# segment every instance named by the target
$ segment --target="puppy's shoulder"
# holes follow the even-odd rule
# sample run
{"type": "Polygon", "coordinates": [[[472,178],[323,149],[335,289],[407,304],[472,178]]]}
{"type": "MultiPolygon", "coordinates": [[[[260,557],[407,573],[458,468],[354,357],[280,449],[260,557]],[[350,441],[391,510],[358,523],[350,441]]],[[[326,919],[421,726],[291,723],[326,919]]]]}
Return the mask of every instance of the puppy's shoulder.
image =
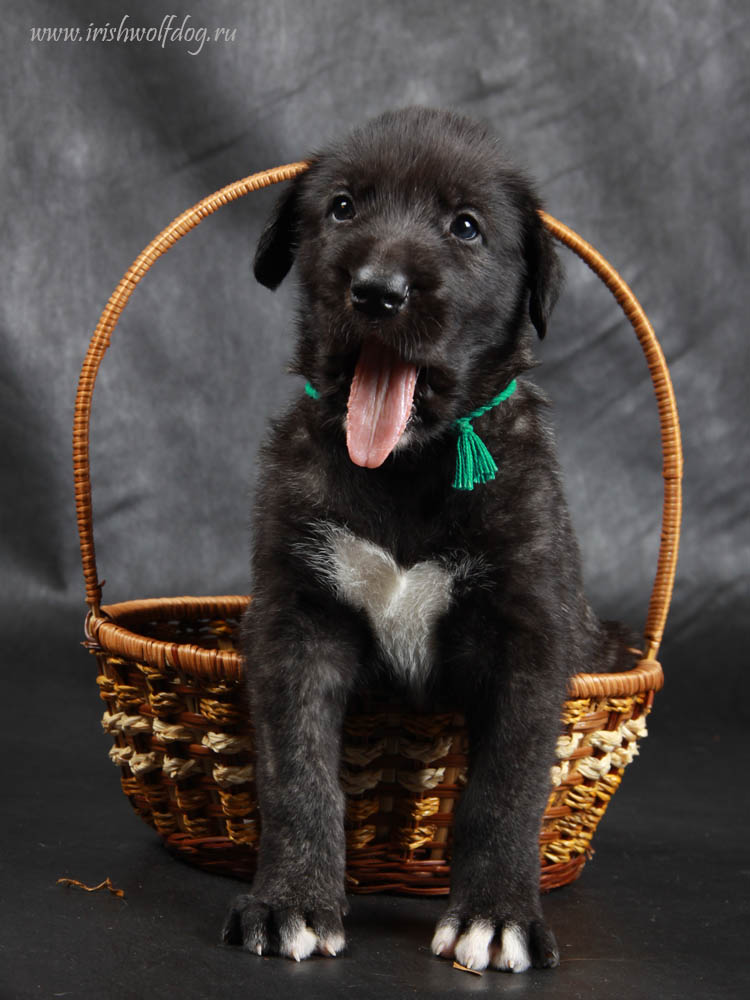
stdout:
{"type": "Polygon", "coordinates": [[[263,503],[276,502],[299,502],[313,507],[323,502],[329,488],[330,474],[330,454],[321,438],[318,416],[314,410],[315,402],[303,397],[292,403],[283,414],[271,421],[269,432],[259,454],[259,477],[263,503]]]}

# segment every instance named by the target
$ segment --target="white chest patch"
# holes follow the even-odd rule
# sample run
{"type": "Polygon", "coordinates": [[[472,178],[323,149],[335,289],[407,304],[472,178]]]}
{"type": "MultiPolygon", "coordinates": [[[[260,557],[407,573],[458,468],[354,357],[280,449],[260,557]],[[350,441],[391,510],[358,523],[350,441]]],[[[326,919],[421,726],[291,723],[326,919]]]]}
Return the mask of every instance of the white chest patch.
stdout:
{"type": "Polygon", "coordinates": [[[416,563],[407,569],[398,565],[390,553],[373,543],[357,536],[342,527],[325,525],[321,532],[322,545],[313,560],[316,569],[333,587],[340,599],[351,606],[366,613],[381,649],[391,663],[394,670],[406,680],[420,682],[426,678],[434,659],[436,626],[451,604],[454,575],[447,567],[433,561],[416,563]]]}

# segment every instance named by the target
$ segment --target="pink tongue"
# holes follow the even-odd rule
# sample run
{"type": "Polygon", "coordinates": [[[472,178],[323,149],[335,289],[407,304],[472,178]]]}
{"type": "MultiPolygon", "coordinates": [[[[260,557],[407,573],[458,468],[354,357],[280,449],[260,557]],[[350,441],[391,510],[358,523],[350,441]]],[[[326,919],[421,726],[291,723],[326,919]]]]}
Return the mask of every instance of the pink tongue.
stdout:
{"type": "Polygon", "coordinates": [[[410,415],[417,378],[417,367],[403,361],[390,349],[371,337],[362,346],[352,382],[348,403],[347,446],[350,458],[358,466],[376,468],[381,465],[392,451],[402,434],[410,415]]]}

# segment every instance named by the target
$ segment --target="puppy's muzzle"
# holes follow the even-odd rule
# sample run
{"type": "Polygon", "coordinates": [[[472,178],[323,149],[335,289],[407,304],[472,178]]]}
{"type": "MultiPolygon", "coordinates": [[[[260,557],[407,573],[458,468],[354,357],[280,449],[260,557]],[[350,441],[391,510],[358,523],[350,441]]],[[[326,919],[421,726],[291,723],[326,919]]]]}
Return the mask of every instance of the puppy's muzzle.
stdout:
{"type": "Polygon", "coordinates": [[[384,317],[396,315],[406,303],[409,293],[409,286],[406,276],[398,270],[380,270],[370,266],[364,266],[356,271],[352,276],[350,288],[351,302],[355,309],[373,317],[384,317]]]}

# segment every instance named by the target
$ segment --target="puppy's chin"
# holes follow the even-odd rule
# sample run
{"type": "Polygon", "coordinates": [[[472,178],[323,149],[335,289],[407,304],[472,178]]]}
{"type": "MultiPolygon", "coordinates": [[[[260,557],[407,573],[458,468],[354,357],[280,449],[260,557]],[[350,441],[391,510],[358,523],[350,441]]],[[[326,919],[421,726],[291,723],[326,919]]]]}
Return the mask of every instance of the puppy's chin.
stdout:
{"type": "Polygon", "coordinates": [[[415,444],[415,435],[408,423],[407,426],[403,433],[397,442],[392,453],[395,454],[406,450],[415,444]]]}

